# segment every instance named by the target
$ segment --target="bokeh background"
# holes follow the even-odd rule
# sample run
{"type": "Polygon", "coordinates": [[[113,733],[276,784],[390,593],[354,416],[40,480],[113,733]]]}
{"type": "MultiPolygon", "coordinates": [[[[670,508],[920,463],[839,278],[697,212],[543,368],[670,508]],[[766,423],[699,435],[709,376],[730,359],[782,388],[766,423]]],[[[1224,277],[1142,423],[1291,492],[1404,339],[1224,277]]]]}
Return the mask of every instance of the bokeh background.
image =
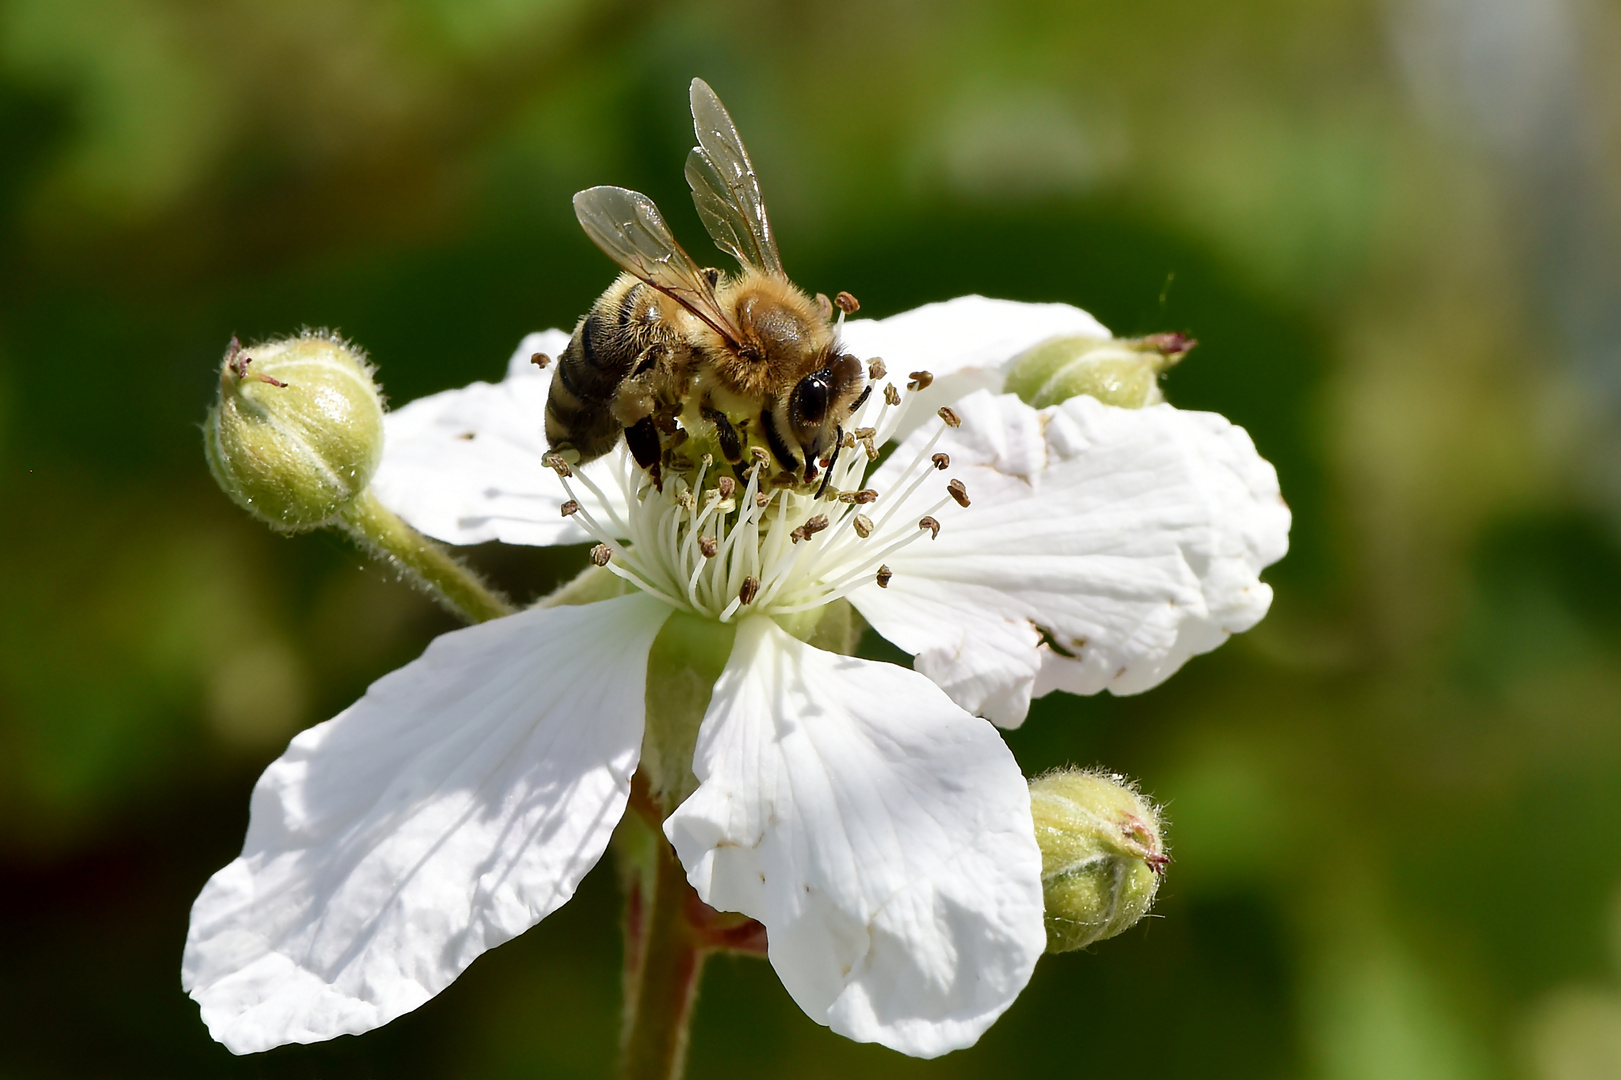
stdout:
{"type": "MultiPolygon", "coordinates": [[[[478,963],[439,999],[378,1033],[236,1060],[210,1041],[177,979],[189,901],[241,843],[251,782],[294,732],[335,712],[451,623],[333,537],[275,538],[212,489],[198,433],[225,341],[331,325],[367,346],[395,403],[499,373],[523,332],[571,323],[613,274],[575,226],[568,195],[593,183],[619,183],[651,193],[695,251],[706,248],[682,180],[688,79],[702,74],[731,107],[759,166],[791,273],[814,291],[852,290],[875,316],[967,292],[1084,305],[1120,334],[1188,330],[1203,343],[1166,383],[1177,405],[1219,410],[1250,429],[1296,512],[1292,554],[1268,573],[1278,598],[1267,621],[1140,698],[1046,698],[1010,741],[1029,772],[1070,761],[1128,771],[1168,806],[1174,859],[1156,918],[1084,954],[1044,958],[1029,990],[977,1047],[928,1064],[840,1040],[801,1017],[764,964],[732,959],[712,965],[695,1028],[692,1077],[1037,1076],[1357,1080],[1597,1080],[1621,1074],[1621,9],[1598,0],[1139,0],[1135,2],[626,0],[5,0],[0,3],[0,954],[0,1077],[597,1077],[610,1075],[618,1016],[617,900],[606,864],[559,915],[478,963]]],[[[583,565],[585,554],[488,549],[471,556],[516,594],[534,596],[583,565]]]]}

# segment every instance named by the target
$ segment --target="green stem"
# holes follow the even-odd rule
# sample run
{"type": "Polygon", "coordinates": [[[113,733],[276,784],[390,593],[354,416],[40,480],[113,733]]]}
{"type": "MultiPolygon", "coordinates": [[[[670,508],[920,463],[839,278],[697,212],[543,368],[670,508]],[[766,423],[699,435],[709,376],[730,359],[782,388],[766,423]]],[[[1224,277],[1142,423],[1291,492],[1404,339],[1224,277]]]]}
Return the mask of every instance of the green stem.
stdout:
{"type": "Polygon", "coordinates": [[[364,548],[379,559],[390,564],[425,591],[450,612],[470,623],[481,622],[511,614],[516,610],[503,598],[486,586],[477,575],[438,544],[418,533],[382,504],[368,487],[341,512],[339,524],[364,548]]]}
{"type": "Polygon", "coordinates": [[[641,883],[651,886],[651,904],[644,892],[631,909],[627,929],[626,1019],[619,1072],[622,1080],[678,1080],[684,1072],[688,1033],[703,964],[709,950],[690,921],[689,905],[696,900],[673,851],[660,834],[651,845],[656,872],[641,875],[641,883]]]}

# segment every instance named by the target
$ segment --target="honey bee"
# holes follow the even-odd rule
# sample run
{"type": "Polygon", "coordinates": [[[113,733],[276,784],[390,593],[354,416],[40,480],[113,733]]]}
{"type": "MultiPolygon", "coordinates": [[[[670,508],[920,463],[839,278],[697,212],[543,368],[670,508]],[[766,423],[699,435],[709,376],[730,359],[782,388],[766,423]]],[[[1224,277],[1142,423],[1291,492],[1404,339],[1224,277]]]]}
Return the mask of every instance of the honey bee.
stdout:
{"type": "MultiPolygon", "coordinates": [[[[700,216],[716,245],[739,261],[736,275],[699,267],[675,239],[653,202],[640,193],[613,186],[597,186],[574,195],[577,218],[590,238],[624,271],[579,320],[551,383],[545,417],[545,432],[553,453],[573,451],[583,463],[611,451],[623,433],[634,460],[661,482],[660,466],[680,461],[675,449],[692,436],[716,447],[728,463],[767,454],[781,467],[778,482],[811,484],[844,440],[842,424],[868,396],[862,364],[839,347],[833,306],[823,295],[814,300],[786,278],[750,158],[725,107],[707,84],[694,78],[690,98],[698,144],[689,154],[684,171],[700,216]]],[[[840,293],[840,312],[854,311],[854,299],[840,293]]]]}

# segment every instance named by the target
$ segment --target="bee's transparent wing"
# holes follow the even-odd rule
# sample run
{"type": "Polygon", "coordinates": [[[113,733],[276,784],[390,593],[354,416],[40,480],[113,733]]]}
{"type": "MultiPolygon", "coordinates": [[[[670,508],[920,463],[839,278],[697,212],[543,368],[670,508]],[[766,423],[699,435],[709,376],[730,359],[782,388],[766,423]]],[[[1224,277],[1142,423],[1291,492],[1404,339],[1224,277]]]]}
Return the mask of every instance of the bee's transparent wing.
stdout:
{"type": "Polygon", "coordinates": [[[613,186],[597,186],[575,194],[573,201],[577,217],[588,236],[617,264],[646,283],[668,295],[733,343],[741,336],[733,323],[719,308],[710,280],[676,241],[653,201],[640,193],[613,186]]]}
{"type": "Polygon", "coordinates": [[[691,88],[691,106],[699,145],[690,152],[684,169],[698,213],[717,245],[745,265],[779,275],[783,273],[777,248],[769,223],[756,175],[732,119],[712,89],[701,79],[694,79],[691,88]]]}

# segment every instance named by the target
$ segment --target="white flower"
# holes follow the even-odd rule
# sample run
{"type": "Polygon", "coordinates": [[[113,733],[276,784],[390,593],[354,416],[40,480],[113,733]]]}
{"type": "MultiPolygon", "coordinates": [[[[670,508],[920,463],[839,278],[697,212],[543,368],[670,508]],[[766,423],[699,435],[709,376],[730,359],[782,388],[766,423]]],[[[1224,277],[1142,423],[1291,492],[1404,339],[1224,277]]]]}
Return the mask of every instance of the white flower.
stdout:
{"type": "Polygon", "coordinates": [[[528,363],[532,352],[560,354],[568,336],[554,330],[524,339],[505,380],[424,398],[393,413],[375,491],[416,527],[449,542],[602,543],[615,551],[607,567],[639,587],[629,595],[582,606],[540,608],[445,635],[335,718],[299,735],[256,785],[244,854],[212,878],[194,906],[182,977],[215,1037],[239,1053],[367,1030],[415,1008],[448,985],[483,951],[527,929],[568,899],[606,847],[641,757],[648,650],[673,610],[735,623],[735,643],[702,722],[692,768],[699,784],[664,827],[700,898],[765,924],[771,963],[806,1014],[847,1036],[930,1057],[973,1043],[1024,987],[1045,944],[1039,866],[1024,778],[992,725],[1021,723],[1032,697],[1051,691],[1137,693],[1264,616],[1271,597],[1258,572],[1284,554],[1289,520],[1274,474],[1243,432],[1217,416],[1160,406],[1124,411],[1082,396],[1038,411],[999,391],[1004,362],[1048,336],[1108,333],[1077,308],[964,298],[880,321],[847,322],[846,347],[889,368],[853,426],[901,443],[872,476],[865,446],[844,450],[832,467],[830,499],[776,489],[757,499],[756,479],[668,478],[660,492],[619,451],[561,478],[545,466],[541,418],[551,374],[528,363]],[[792,636],[811,612],[842,595],[882,634],[916,656],[916,671],[823,652],[792,636]],[[890,405],[882,386],[927,368],[934,382],[890,405]],[[948,429],[934,411],[949,403],[962,425],[948,429]],[[968,505],[946,489],[960,480],[968,505]]]}

